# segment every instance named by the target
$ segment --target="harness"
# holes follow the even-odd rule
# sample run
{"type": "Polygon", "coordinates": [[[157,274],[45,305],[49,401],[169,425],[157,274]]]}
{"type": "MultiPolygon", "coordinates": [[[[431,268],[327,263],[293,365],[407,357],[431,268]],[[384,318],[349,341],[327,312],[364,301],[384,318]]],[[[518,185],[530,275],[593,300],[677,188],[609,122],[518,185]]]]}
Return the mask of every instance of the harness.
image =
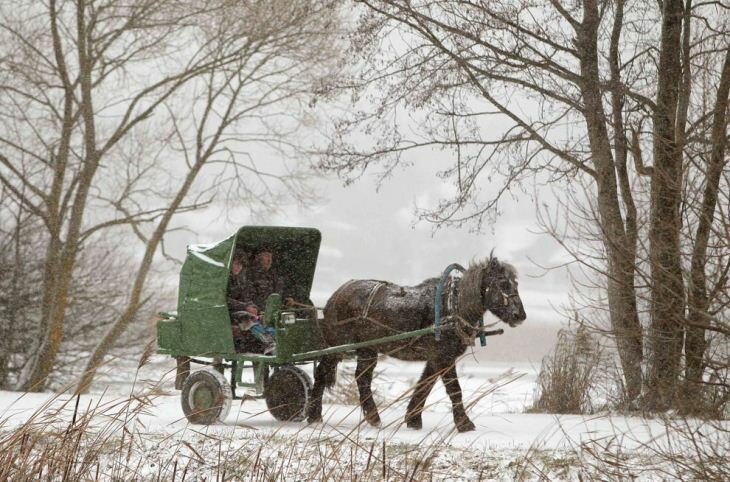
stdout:
{"type": "MultiPolygon", "coordinates": [[[[358,316],[336,321],[333,326],[340,326],[358,320],[367,320],[383,327],[390,328],[369,316],[369,311],[379,290],[387,284],[381,281],[377,281],[370,290],[365,306],[361,314],[358,316]]],[[[335,296],[334,307],[338,306],[337,302],[340,295],[349,285],[358,281],[353,279],[344,284],[337,292],[335,296]]]]}
{"type": "MultiPolygon", "coordinates": [[[[451,272],[455,270],[463,274],[467,270],[457,263],[453,263],[445,269],[440,278],[436,288],[434,308],[434,318],[435,328],[434,333],[436,341],[440,341],[441,337],[442,305],[444,286],[448,285],[447,299],[446,302],[448,312],[453,313],[456,311],[456,283],[452,281],[449,276],[451,272]]],[[[484,324],[483,317],[478,320],[478,324],[480,328],[480,344],[482,347],[486,346],[486,336],[483,330],[484,324]]]]}
{"type": "MultiPolygon", "coordinates": [[[[463,274],[467,270],[457,263],[453,263],[446,268],[442,274],[436,287],[434,309],[434,333],[436,341],[441,341],[442,320],[457,321],[456,328],[462,332],[459,336],[464,339],[473,340],[473,333],[468,335],[469,328],[474,326],[456,314],[457,310],[457,282],[448,276],[455,270],[463,274]],[[447,316],[442,316],[443,311],[444,292],[446,288],[446,310],[447,316]]],[[[367,320],[383,327],[389,328],[368,315],[377,294],[387,283],[378,280],[369,291],[365,307],[360,315],[345,319],[336,321],[333,326],[341,326],[357,320],[367,320]]],[[[487,333],[483,330],[485,321],[481,317],[478,321],[480,345],[485,347],[487,333]]],[[[350,285],[359,280],[349,280],[335,294],[334,307],[338,306],[337,300],[342,292],[350,285]]]]}

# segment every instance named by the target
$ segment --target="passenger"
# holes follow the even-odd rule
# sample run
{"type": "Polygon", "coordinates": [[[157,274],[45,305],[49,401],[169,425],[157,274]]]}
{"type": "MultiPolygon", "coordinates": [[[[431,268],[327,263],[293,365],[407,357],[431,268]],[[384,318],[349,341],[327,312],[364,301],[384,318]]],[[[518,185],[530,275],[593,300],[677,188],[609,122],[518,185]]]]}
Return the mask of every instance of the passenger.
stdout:
{"type": "Polygon", "coordinates": [[[231,271],[229,276],[228,291],[228,303],[230,311],[239,311],[245,309],[243,304],[246,300],[244,291],[246,283],[246,267],[248,263],[248,257],[245,251],[241,250],[235,250],[231,264],[231,271]]]}
{"type": "Polygon", "coordinates": [[[249,332],[264,345],[263,353],[267,355],[276,355],[275,331],[273,327],[265,327],[261,322],[257,306],[252,302],[247,302],[243,311],[233,313],[233,317],[236,321],[240,332],[249,332]]]}
{"type": "Polygon", "coordinates": [[[264,307],[268,296],[273,293],[277,293],[283,296],[286,305],[292,305],[293,299],[284,292],[285,288],[285,280],[272,269],[273,261],[273,251],[269,248],[261,248],[254,254],[253,264],[248,270],[243,286],[243,295],[246,300],[251,300],[258,307],[264,307]]]}
{"type": "Polygon", "coordinates": [[[236,250],[231,261],[231,269],[228,286],[228,304],[232,327],[235,348],[236,352],[262,352],[266,354],[275,354],[276,347],[274,335],[275,329],[265,327],[261,324],[257,306],[247,298],[248,274],[246,268],[248,257],[244,250],[236,250]],[[261,347],[246,334],[249,333],[264,346],[261,347]]]}
{"type": "Polygon", "coordinates": [[[227,301],[232,327],[235,351],[238,352],[246,352],[249,345],[246,334],[239,325],[234,314],[245,309],[245,300],[243,292],[246,274],[246,268],[248,257],[245,251],[237,249],[234,253],[231,263],[231,267],[227,289],[227,301]]]}

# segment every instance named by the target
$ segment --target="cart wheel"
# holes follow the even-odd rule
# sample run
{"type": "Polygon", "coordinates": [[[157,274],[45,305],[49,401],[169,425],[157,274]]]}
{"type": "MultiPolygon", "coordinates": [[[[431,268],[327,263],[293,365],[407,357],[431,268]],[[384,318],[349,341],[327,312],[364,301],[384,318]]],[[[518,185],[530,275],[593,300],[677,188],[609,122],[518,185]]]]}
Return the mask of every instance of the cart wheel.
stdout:
{"type": "Polygon", "coordinates": [[[278,421],[301,421],[305,419],[313,382],[307,373],[295,366],[284,366],[276,369],[269,376],[264,393],[265,401],[270,412],[278,421]]]}
{"type": "Polygon", "coordinates": [[[191,373],[184,382],[181,395],[182,409],[187,419],[194,424],[212,424],[218,421],[223,421],[230,411],[232,394],[230,385],[223,375],[213,369],[203,369],[191,373]]]}

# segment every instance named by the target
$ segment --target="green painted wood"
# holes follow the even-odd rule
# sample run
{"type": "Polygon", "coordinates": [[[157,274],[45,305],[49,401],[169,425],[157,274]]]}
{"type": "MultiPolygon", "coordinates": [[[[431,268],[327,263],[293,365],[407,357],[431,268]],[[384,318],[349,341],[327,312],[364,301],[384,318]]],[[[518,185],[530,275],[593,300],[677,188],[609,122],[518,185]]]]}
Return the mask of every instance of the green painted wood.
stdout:
{"type": "Polygon", "coordinates": [[[323,348],[323,344],[320,336],[316,329],[316,323],[309,319],[298,318],[293,324],[283,324],[281,319],[277,322],[277,356],[283,360],[291,360],[296,354],[304,352],[312,352],[323,348]]]}
{"type": "Polygon", "coordinates": [[[266,300],[266,305],[264,309],[263,318],[263,322],[264,326],[276,327],[278,319],[279,319],[282,305],[282,298],[280,294],[275,293],[268,296],[266,300]]]}
{"type": "Polygon", "coordinates": [[[163,347],[179,346],[182,344],[181,337],[181,324],[175,319],[170,319],[168,320],[160,320],[157,324],[157,330],[158,346],[163,347]]]}

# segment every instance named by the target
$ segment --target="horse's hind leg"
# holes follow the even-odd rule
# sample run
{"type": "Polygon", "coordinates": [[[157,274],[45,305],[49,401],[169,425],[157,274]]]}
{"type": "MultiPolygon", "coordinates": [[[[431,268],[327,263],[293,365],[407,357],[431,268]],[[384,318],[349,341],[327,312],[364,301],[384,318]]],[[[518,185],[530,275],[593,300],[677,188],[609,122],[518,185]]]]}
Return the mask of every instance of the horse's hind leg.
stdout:
{"type": "Polygon", "coordinates": [[[424,408],[426,400],[432,389],[439,375],[435,370],[433,362],[427,361],[426,365],[412,397],[409,403],[405,419],[406,424],[409,428],[418,429],[422,429],[422,412],[424,408]]]}
{"type": "Polygon", "coordinates": [[[322,421],[322,398],[325,387],[331,387],[336,382],[336,377],[337,365],[339,361],[337,357],[323,356],[317,365],[315,372],[315,381],[312,389],[310,401],[307,413],[308,423],[316,423],[322,421]]]}
{"type": "Polygon", "coordinates": [[[356,379],[360,397],[360,403],[366,419],[372,426],[380,426],[380,419],[377,407],[372,396],[371,386],[374,369],[377,363],[377,351],[370,349],[361,349],[356,351],[357,355],[356,379]]]}
{"type": "Polygon", "coordinates": [[[466,414],[463,404],[461,388],[458,379],[455,364],[455,360],[448,365],[444,364],[441,375],[444,385],[452,403],[452,411],[456,427],[459,432],[473,431],[476,427],[466,414]]]}

